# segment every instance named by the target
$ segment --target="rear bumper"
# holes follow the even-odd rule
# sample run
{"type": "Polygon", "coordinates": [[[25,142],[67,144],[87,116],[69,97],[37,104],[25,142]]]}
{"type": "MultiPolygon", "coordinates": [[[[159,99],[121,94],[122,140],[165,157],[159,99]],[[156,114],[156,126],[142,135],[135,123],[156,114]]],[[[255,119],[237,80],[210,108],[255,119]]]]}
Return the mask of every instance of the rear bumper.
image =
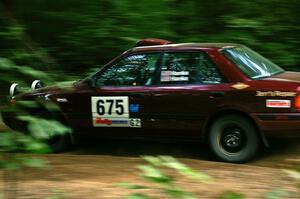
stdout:
{"type": "Polygon", "coordinates": [[[268,137],[300,137],[300,113],[267,113],[269,114],[263,113],[252,113],[251,115],[254,119],[259,129],[268,137]]]}

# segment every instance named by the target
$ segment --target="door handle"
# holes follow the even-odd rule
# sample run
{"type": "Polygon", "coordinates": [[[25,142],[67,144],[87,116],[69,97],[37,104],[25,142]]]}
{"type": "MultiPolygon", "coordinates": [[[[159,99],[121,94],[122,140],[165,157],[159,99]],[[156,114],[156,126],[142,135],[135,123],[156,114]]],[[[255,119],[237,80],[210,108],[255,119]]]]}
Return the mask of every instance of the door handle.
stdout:
{"type": "Polygon", "coordinates": [[[166,95],[170,95],[167,93],[158,93],[152,92],[151,95],[155,97],[165,96],[166,95]]]}
{"type": "Polygon", "coordinates": [[[210,93],[209,97],[212,98],[217,98],[224,97],[225,93],[221,91],[214,91],[210,92],[210,93]]]}

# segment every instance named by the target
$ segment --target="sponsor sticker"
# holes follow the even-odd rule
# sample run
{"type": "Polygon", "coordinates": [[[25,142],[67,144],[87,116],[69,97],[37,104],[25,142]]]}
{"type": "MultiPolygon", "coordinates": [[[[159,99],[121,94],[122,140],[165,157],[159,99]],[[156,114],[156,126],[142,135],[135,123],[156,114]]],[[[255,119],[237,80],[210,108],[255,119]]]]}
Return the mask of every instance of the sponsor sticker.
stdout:
{"type": "Polygon", "coordinates": [[[141,119],[133,118],[132,117],[129,121],[130,128],[131,127],[136,128],[140,128],[141,126],[141,119]]]}
{"type": "Polygon", "coordinates": [[[129,108],[131,112],[138,112],[139,110],[139,104],[134,104],[129,106],[129,101],[128,96],[103,96],[101,97],[92,97],[91,100],[92,115],[93,121],[93,126],[96,127],[127,127],[140,128],[141,126],[141,119],[137,118],[130,118],[129,115],[129,108]]]}
{"type": "Polygon", "coordinates": [[[276,91],[256,91],[256,96],[265,97],[272,97],[276,96],[283,97],[292,97],[296,95],[298,93],[294,92],[290,92],[276,91]]]}
{"type": "Polygon", "coordinates": [[[291,101],[289,100],[266,100],[266,107],[271,108],[290,108],[291,106],[291,101]]]}
{"type": "Polygon", "coordinates": [[[189,81],[189,71],[161,71],[161,82],[170,82],[185,81],[189,81]]]}
{"type": "Polygon", "coordinates": [[[112,124],[112,120],[106,119],[100,118],[102,117],[96,117],[95,120],[95,124],[99,125],[103,124],[107,125],[111,125],[112,124]]]}
{"type": "Polygon", "coordinates": [[[139,111],[139,104],[130,104],[130,107],[129,105],[130,112],[134,113],[138,113],[139,111]]]}
{"type": "Polygon", "coordinates": [[[162,71],[161,74],[163,76],[188,76],[189,75],[189,71],[162,71]]]}
{"type": "Polygon", "coordinates": [[[137,128],[141,128],[141,119],[137,118],[129,118],[125,119],[121,118],[115,118],[111,119],[103,118],[96,118],[94,121],[94,126],[97,127],[128,127],[137,128]]]}

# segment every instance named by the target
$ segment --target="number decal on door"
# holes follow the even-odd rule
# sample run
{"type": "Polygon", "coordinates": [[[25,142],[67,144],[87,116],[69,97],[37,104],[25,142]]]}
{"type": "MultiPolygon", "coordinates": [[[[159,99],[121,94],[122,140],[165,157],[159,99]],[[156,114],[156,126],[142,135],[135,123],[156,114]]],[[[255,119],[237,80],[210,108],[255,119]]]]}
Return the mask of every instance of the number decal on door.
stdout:
{"type": "Polygon", "coordinates": [[[92,113],[96,116],[97,116],[105,118],[129,118],[129,103],[128,96],[104,96],[102,97],[92,97],[92,113]]]}
{"type": "Polygon", "coordinates": [[[130,118],[129,113],[129,101],[128,96],[104,96],[102,97],[92,97],[91,100],[92,111],[93,125],[95,127],[127,127],[140,128],[141,126],[141,120],[137,118],[130,118]]]}
{"type": "Polygon", "coordinates": [[[99,99],[97,102],[96,107],[97,105],[97,113],[102,116],[106,114],[109,115],[123,115],[124,113],[125,108],[123,107],[127,105],[126,104],[124,105],[124,99],[110,99],[102,100],[104,99],[99,99]]]}

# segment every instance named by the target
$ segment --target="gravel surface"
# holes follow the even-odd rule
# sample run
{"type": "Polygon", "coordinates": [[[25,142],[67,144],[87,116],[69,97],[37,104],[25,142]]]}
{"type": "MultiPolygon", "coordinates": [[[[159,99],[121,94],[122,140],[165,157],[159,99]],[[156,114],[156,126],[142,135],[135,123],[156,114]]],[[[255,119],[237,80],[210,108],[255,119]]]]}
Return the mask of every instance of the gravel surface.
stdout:
{"type": "MultiPolygon", "coordinates": [[[[177,177],[180,186],[194,193],[200,198],[217,198],[223,193],[227,191],[234,191],[243,193],[248,198],[263,198],[262,195],[267,192],[279,188],[290,192],[290,196],[284,198],[300,198],[300,193],[295,187],[296,181],[287,176],[282,169],[289,169],[294,167],[300,157],[300,139],[288,139],[284,140],[273,140],[271,148],[261,150],[256,159],[246,164],[233,164],[217,162],[206,146],[200,144],[180,143],[163,143],[139,141],[119,141],[87,140],[79,145],[75,146],[69,151],[65,153],[59,154],[37,155],[49,162],[49,168],[41,170],[27,169],[22,172],[15,173],[17,177],[13,178],[11,182],[7,181],[0,181],[0,188],[2,190],[9,185],[18,190],[17,195],[18,198],[45,198],[51,196],[61,196],[78,199],[85,198],[123,198],[131,192],[118,187],[114,184],[121,182],[125,182],[145,184],[138,175],[137,165],[146,163],[140,157],[140,155],[167,155],[174,156],[180,161],[195,169],[202,171],[214,177],[215,181],[210,184],[203,184],[190,180],[188,180],[177,174],[173,174],[177,177]]],[[[159,198],[163,198],[160,192],[150,189],[149,193],[155,195],[159,198]]],[[[0,174],[3,180],[3,170],[0,174]]]]}

